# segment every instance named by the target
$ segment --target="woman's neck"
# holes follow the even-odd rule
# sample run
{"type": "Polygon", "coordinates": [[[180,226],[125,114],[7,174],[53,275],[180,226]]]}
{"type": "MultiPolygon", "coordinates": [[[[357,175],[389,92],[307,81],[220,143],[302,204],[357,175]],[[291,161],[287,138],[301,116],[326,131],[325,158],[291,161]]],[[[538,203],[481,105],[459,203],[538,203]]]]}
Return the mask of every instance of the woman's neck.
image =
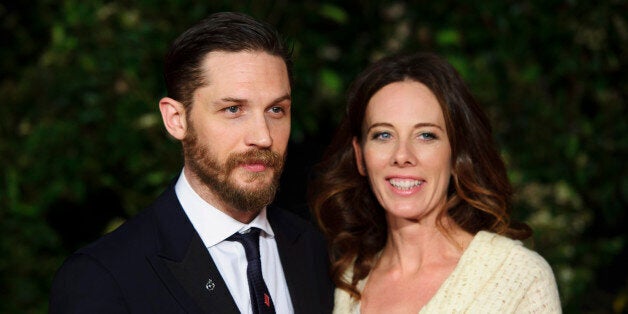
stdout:
{"type": "Polygon", "coordinates": [[[472,235],[463,230],[450,219],[445,218],[443,222],[442,227],[438,226],[435,219],[416,221],[397,219],[389,219],[389,231],[388,238],[379,262],[379,266],[387,269],[399,271],[406,274],[420,271],[423,267],[438,264],[451,262],[456,263],[472,239],[472,235]]]}

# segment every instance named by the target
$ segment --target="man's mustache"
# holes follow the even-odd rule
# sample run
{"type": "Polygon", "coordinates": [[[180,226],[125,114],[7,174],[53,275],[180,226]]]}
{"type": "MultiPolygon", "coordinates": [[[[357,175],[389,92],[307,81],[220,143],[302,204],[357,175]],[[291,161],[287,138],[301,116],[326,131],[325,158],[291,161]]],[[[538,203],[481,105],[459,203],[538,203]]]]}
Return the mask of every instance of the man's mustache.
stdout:
{"type": "Polygon", "coordinates": [[[284,163],[284,157],[275,152],[269,150],[259,149],[253,149],[242,153],[234,153],[230,154],[226,162],[225,167],[228,172],[243,164],[262,164],[268,168],[281,169],[284,163]]]}

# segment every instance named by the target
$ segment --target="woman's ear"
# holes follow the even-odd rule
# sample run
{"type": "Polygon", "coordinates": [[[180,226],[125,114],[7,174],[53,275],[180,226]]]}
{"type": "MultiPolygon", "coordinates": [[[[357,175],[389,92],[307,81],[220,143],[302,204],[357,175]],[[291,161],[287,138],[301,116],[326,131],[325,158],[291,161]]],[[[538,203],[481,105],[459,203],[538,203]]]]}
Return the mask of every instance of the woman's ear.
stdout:
{"type": "Polygon", "coordinates": [[[160,100],[159,105],[160,110],[163,122],[166,129],[173,137],[179,140],[184,140],[187,130],[186,110],[183,104],[169,97],[165,97],[160,100]]]}
{"type": "Polygon", "coordinates": [[[352,142],[354,153],[355,158],[358,172],[363,176],[366,176],[366,170],[365,168],[363,156],[362,149],[358,140],[357,137],[353,137],[352,142]]]}

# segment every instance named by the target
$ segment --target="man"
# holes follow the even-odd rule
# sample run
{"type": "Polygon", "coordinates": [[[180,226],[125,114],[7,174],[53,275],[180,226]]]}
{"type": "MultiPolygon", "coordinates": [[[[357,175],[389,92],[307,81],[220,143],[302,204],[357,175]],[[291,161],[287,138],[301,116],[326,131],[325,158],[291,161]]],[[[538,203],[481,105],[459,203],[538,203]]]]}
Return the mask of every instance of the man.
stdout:
{"type": "Polygon", "coordinates": [[[333,305],[333,286],[327,275],[328,262],[323,239],[315,229],[292,214],[267,206],[273,200],[285,159],[290,130],[291,91],[290,54],[274,29],[245,15],[236,13],[217,13],[188,30],[175,40],[166,57],[165,74],[168,95],[158,103],[166,130],[183,144],[184,167],[177,181],[164,192],[154,204],[113,232],[73,254],[58,271],[53,282],[50,305],[51,313],[253,313],[266,312],[289,313],[330,313],[333,305]]]}

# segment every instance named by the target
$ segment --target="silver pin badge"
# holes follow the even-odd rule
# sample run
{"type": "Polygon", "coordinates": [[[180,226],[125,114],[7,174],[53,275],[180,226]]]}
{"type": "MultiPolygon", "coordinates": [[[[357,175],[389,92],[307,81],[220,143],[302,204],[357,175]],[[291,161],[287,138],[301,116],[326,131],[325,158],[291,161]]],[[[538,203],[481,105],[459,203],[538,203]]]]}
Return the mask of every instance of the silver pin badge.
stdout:
{"type": "Polygon", "coordinates": [[[208,281],[205,286],[205,287],[208,291],[212,291],[215,287],[215,283],[211,280],[213,279],[208,279],[208,281]]]}

